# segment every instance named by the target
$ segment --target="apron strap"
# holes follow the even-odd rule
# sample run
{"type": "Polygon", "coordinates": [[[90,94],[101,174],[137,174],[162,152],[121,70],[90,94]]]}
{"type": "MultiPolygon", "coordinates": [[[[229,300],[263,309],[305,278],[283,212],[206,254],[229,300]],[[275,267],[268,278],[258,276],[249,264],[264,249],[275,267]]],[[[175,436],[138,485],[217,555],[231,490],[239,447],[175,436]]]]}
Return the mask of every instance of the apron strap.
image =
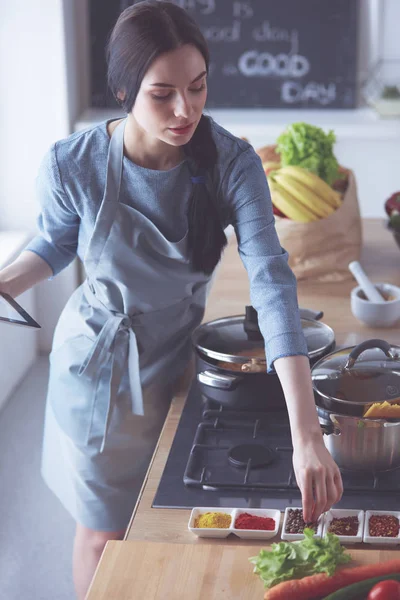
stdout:
{"type": "MultiPolygon", "coordinates": [[[[124,371],[128,362],[129,389],[132,414],[144,415],[143,396],[139,373],[139,355],[136,336],[132,328],[131,318],[127,315],[119,313],[113,313],[107,319],[78,371],[79,376],[85,375],[93,378],[93,385],[96,390],[100,380],[104,376],[103,368],[111,358],[112,362],[109,379],[106,383],[108,390],[107,410],[101,425],[102,442],[100,452],[102,453],[104,449],[113,407],[117,400],[119,389],[124,371]]],[[[88,431],[88,440],[93,431],[94,425],[93,418],[88,431]]]]}
{"type": "Polygon", "coordinates": [[[112,134],[109,146],[106,181],[104,192],[103,201],[106,200],[119,201],[120,189],[121,185],[123,165],[124,133],[127,119],[125,117],[117,126],[112,134]]]}
{"type": "Polygon", "coordinates": [[[124,133],[127,119],[123,119],[116,127],[110,140],[107,160],[106,179],[101,207],[96,220],[95,231],[88,245],[84,259],[85,271],[89,277],[95,274],[103,249],[110,232],[118,205],[122,178],[123,166],[124,133]]]}

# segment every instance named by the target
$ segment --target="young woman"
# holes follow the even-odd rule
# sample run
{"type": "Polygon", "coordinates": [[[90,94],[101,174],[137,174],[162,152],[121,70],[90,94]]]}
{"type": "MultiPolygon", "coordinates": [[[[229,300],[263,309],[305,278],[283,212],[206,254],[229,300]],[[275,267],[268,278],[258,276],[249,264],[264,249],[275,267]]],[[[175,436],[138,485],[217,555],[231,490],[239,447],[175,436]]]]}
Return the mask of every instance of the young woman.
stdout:
{"type": "Polygon", "coordinates": [[[167,410],[176,379],[184,372],[191,354],[191,332],[202,320],[210,278],[226,243],[224,228],[230,223],[235,227],[239,251],[249,275],[252,302],[258,313],[270,370],[275,369],[282,383],[289,412],[294,450],[293,463],[307,521],[313,519],[340,499],[342,492],[340,472],[324,446],[314,404],[307,350],[298,312],[295,280],[276,235],[270,197],[261,162],[250,145],[234,136],[203,115],[207,95],[208,49],[199,28],[185,11],[166,1],[144,1],[124,10],[113,30],[108,47],[109,84],[127,117],[102,123],[54,144],[43,162],[38,179],[42,211],[39,221],[40,233],[14,263],[0,273],[0,289],[15,297],[39,281],[61,272],[77,255],[83,261],[87,278],[67,302],[56,329],[52,352],[43,451],[43,477],[77,522],[74,549],[74,577],[78,598],[83,599],[106,541],[122,537],[167,410]]]}

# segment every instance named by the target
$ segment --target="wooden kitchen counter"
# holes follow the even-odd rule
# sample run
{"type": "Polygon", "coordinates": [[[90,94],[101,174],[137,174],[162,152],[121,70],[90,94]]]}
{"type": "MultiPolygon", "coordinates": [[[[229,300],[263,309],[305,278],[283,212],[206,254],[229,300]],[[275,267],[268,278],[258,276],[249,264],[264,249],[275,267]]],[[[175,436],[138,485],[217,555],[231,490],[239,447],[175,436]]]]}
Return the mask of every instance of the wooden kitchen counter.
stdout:
{"type": "MultiPolygon", "coordinates": [[[[182,509],[155,509],[151,507],[169,452],[180,416],[191,377],[189,372],[179,394],[174,398],[162,433],[125,537],[125,541],[162,542],[188,544],[210,544],[213,540],[202,540],[191,534],[187,528],[190,511],[182,509]]],[[[324,311],[324,316],[322,320],[334,329],[337,344],[354,345],[365,339],[381,337],[392,343],[400,343],[400,325],[389,329],[370,329],[358,322],[352,314],[350,308],[350,290],[358,284],[351,277],[348,281],[337,283],[322,283],[302,281],[297,284],[300,307],[324,311]]],[[[236,238],[232,236],[220,266],[210,295],[204,321],[230,315],[243,314],[245,304],[250,304],[248,278],[237,252],[236,238]]],[[[376,282],[389,282],[400,286],[400,250],[396,245],[392,235],[386,230],[383,219],[363,219],[363,251],[360,261],[370,278],[376,282]]],[[[99,580],[105,582],[113,575],[108,562],[118,554],[115,543],[109,543],[101,561],[88,598],[92,600],[104,597],[94,592],[100,589],[99,580]]],[[[371,562],[400,556],[400,550],[359,545],[354,551],[358,562],[371,562]]],[[[269,541],[241,540],[233,535],[222,542],[226,546],[267,546],[269,541]]],[[[221,540],[216,540],[216,544],[221,544],[221,540]]],[[[113,563],[118,569],[118,561],[113,563]]]]}

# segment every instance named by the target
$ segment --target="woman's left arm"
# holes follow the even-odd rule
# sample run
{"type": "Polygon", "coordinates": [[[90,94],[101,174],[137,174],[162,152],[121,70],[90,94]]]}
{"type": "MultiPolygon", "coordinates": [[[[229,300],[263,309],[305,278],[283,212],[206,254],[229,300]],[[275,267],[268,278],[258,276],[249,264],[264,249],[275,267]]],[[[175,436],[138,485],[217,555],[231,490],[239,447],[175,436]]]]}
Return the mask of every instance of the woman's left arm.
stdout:
{"type": "Polygon", "coordinates": [[[273,210],[266,177],[259,158],[249,146],[241,155],[231,162],[230,168],[226,170],[220,194],[231,210],[231,222],[234,226],[238,242],[239,254],[248,273],[250,282],[250,296],[253,307],[257,310],[259,326],[265,341],[267,360],[270,372],[276,371],[282,385],[289,414],[294,453],[293,462],[297,482],[302,494],[304,517],[308,522],[317,517],[326,509],[339,500],[342,493],[341,473],[324,445],[313,394],[307,346],[303,332],[298,308],[296,279],[288,264],[288,255],[281,246],[275,228],[273,210]]]}
{"type": "Polygon", "coordinates": [[[275,359],[274,366],[280,380],[284,393],[288,410],[292,435],[293,453],[293,465],[297,482],[302,495],[303,514],[305,522],[311,522],[315,520],[325,511],[340,500],[343,492],[342,481],[339,469],[324,444],[316,410],[312,386],[309,362],[306,356],[289,356],[275,359]]]}

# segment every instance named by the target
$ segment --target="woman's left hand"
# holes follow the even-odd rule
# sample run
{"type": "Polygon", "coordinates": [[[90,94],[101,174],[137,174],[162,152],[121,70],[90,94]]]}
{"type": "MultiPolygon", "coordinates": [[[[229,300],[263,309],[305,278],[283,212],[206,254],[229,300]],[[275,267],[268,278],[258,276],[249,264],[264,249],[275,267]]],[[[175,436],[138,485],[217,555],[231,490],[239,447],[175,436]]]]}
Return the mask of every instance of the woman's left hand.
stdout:
{"type": "Polygon", "coordinates": [[[340,500],[343,492],[343,485],[340,471],[324,444],[321,434],[312,436],[307,439],[293,440],[293,465],[297,483],[302,494],[303,516],[305,522],[315,522],[321,514],[329,509],[340,500]]]}
{"type": "Polygon", "coordinates": [[[301,355],[283,357],[276,359],[274,364],[283,388],[288,409],[293,445],[293,464],[297,483],[302,495],[303,517],[306,522],[313,522],[323,513],[340,500],[343,490],[341,475],[339,469],[325,446],[316,408],[311,378],[309,361],[307,357],[301,355]]]}

